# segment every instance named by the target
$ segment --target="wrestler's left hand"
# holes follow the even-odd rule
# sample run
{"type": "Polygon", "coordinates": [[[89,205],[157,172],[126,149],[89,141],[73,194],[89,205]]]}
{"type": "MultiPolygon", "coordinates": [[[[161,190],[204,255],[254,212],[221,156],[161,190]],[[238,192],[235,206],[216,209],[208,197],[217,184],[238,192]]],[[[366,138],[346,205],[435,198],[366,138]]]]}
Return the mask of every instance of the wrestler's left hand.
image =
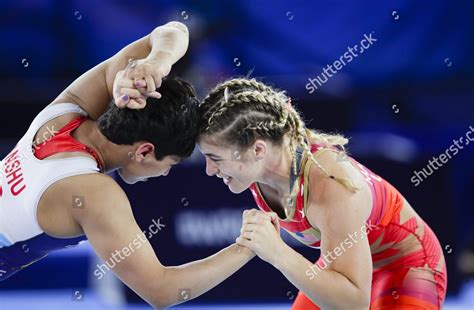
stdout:
{"type": "Polygon", "coordinates": [[[240,236],[236,240],[237,244],[248,247],[253,251],[263,260],[272,264],[275,259],[281,254],[286,245],[280,236],[279,231],[278,217],[277,214],[272,212],[268,213],[257,210],[245,210],[243,216],[243,223],[240,236]]]}

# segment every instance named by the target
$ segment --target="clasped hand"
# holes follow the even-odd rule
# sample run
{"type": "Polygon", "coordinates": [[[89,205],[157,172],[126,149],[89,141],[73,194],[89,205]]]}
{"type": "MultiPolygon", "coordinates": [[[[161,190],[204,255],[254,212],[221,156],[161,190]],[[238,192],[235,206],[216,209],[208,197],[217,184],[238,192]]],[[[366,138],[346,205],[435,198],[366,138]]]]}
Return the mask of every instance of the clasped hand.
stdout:
{"type": "Polygon", "coordinates": [[[273,264],[276,259],[280,256],[285,245],[280,236],[280,227],[277,214],[273,212],[265,212],[254,209],[251,210],[245,210],[243,214],[243,221],[240,236],[236,239],[236,243],[249,248],[264,261],[273,264]]]}
{"type": "Polygon", "coordinates": [[[114,82],[113,91],[114,102],[119,108],[142,109],[146,106],[146,99],[150,97],[160,99],[161,95],[157,90],[161,85],[163,78],[168,75],[171,69],[170,61],[163,57],[162,59],[156,60],[143,59],[130,61],[126,69],[121,71],[117,72],[114,82]]]}

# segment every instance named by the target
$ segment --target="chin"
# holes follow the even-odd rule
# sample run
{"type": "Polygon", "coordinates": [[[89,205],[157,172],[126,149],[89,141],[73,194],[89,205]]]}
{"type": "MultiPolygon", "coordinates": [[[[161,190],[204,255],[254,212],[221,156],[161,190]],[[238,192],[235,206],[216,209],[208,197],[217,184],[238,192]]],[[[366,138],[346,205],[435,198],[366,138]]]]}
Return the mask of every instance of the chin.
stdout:
{"type": "Polygon", "coordinates": [[[245,189],[241,190],[235,190],[231,188],[229,190],[234,194],[238,194],[242,193],[245,189]]]}
{"type": "Polygon", "coordinates": [[[122,177],[122,180],[127,184],[132,185],[137,183],[139,181],[137,180],[130,180],[122,177]]]}
{"type": "Polygon", "coordinates": [[[229,190],[234,194],[239,194],[243,192],[248,189],[248,187],[244,187],[240,186],[236,187],[232,186],[229,186],[229,190]]]}

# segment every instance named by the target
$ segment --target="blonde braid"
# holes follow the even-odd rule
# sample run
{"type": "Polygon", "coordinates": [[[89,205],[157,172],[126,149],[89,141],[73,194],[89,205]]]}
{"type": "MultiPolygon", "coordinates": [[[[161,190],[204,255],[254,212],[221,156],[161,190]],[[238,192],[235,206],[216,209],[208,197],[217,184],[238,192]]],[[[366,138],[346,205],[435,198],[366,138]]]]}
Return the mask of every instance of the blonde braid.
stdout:
{"type": "MultiPolygon", "coordinates": [[[[319,163],[313,155],[307,140],[307,130],[304,125],[297,112],[293,110],[290,118],[293,118],[294,122],[296,125],[296,129],[293,137],[299,145],[303,147],[305,153],[314,164],[328,177],[336,181],[345,187],[353,192],[355,192],[360,189],[354,185],[352,181],[346,178],[337,177],[333,175],[324,167],[319,163]]],[[[328,137],[331,135],[321,134],[321,137],[327,138],[323,141],[329,143],[328,137]]]]}
{"type": "MultiPolygon", "coordinates": [[[[206,96],[201,105],[205,104],[211,101],[212,102],[211,98],[215,97],[225,92],[226,88],[234,89],[237,88],[247,88],[258,91],[267,95],[282,94],[284,97],[284,92],[279,92],[261,82],[257,81],[255,78],[249,79],[240,78],[236,78],[224,82],[218,85],[206,96]]],[[[222,115],[226,110],[226,104],[228,108],[234,105],[235,103],[229,106],[227,100],[220,100],[220,105],[219,102],[213,107],[216,111],[208,118],[208,123],[205,131],[209,130],[212,125],[212,120],[216,117],[222,115]]],[[[265,102],[265,98],[264,97],[262,101],[265,102]]]]}
{"type": "Polygon", "coordinates": [[[283,134],[288,126],[290,137],[290,149],[293,159],[292,169],[297,175],[296,156],[295,148],[297,144],[302,147],[306,156],[328,177],[338,182],[348,189],[354,191],[358,190],[350,180],[346,178],[335,177],[324,167],[318,162],[311,152],[310,145],[313,141],[322,142],[324,147],[328,147],[332,149],[336,147],[344,153],[344,146],[348,141],[344,136],[321,133],[317,133],[307,129],[298,112],[289,106],[289,100],[284,92],[276,90],[254,79],[250,79],[239,78],[229,80],[220,84],[214,88],[204,100],[201,105],[206,106],[207,127],[204,125],[205,131],[209,131],[217,118],[225,113],[231,108],[241,103],[250,104],[256,104],[252,112],[241,114],[245,117],[254,112],[259,113],[263,110],[271,115],[276,115],[276,120],[271,120],[260,121],[246,125],[241,131],[254,131],[270,136],[273,130],[282,130],[283,134]],[[234,95],[233,90],[238,92],[234,95]]]}
{"type": "MultiPolygon", "coordinates": [[[[241,78],[236,78],[224,82],[218,85],[210,91],[210,92],[204,99],[202,104],[209,102],[211,98],[223,93],[226,88],[231,88],[244,87],[262,92],[272,93],[276,92],[271,87],[264,84],[264,83],[260,82],[253,78],[249,80],[241,78]]],[[[226,103],[225,101],[221,103],[219,108],[222,108],[226,103]]]]}
{"type": "MultiPolygon", "coordinates": [[[[226,88],[231,88],[246,87],[250,89],[254,89],[262,92],[266,92],[270,93],[274,92],[272,88],[254,79],[249,80],[243,79],[231,79],[214,87],[204,99],[201,105],[209,101],[211,98],[223,93],[226,88]]],[[[226,102],[225,101],[221,101],[220,107],[221,109],[226,102]]]]}
{"type": "MultiPolygon", "coordinates": [[[[230,94],[227,101],[221,99],[221,103],[218,109],[213,113],[211,115],[208,120],[208,125],[205,131],[209,130],[212,125],[215,118],[225,113],[230,108],[238,104],[254,102],[255,103],[261,103],[263,109],[274,113],[274,110],[271,110],[272,107],[277,109],[281,107],[280,101],[286,98],[285,94],[272,91],[245,91],[235,94],[230,94]]],[[[273,121],[269,121],[267,125],[263,126],[262,122],[255,128],[250,124],[242,130],[255,129],[262,129],[265,131],[276,128],[282,128],[285,126],[288,113],[287,111],[280,118],[278,123],[274,123],[273,121]]]]}
{"type": "Polygon", "coordinates": [[[250,89],[254,89],[263,92],[275,92],[271,87],[264,84],[264,83],[260,82],[253,78],[249,80],[248,79],[236,78],[237,79],[232,79],[224,82],[215,87],[206,97],[204,101],[209,98],[224,91],[228,86],[228,88],[245,87],[250,89]]]}

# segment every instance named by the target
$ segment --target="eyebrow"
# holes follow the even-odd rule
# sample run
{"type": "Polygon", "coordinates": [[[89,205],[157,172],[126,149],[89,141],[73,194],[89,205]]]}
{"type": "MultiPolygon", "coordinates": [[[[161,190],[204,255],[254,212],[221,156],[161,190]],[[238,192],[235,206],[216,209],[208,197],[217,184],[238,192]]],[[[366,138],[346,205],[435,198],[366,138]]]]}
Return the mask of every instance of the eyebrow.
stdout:
{"type": "Polygon", "coordinates": [[[204,155],[211,157],[217,158],[220,159],[220,156],[214,155],[216,154],[208,153],[204,153],[204,155]]]}

